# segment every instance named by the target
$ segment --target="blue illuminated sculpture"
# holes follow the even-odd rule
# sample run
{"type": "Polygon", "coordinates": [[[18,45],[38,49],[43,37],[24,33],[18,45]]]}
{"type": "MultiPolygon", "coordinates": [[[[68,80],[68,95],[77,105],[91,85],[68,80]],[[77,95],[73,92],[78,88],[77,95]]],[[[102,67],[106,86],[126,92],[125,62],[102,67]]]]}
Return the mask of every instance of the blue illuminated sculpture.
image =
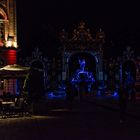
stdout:
{"type": "Polygon", "coordinates": [[[84,72],[86,63],[85,60],[85,59],[80,60],[79,58],[79,62],[81,70],[82,71],[84,72]]]}
{"type": "Polygon", "coordinates": [[[85,59],[79,59],[78,62],[79,60],[80,69],[77,69],[71,79],[72,79],[71,82],[77,86],[78,86],[82,83],[84,83],[86,86],[89,92],[91,90],[91,86],[95,81],[94,77],[92,72],[85,70],[86,63],[85,59]]]}

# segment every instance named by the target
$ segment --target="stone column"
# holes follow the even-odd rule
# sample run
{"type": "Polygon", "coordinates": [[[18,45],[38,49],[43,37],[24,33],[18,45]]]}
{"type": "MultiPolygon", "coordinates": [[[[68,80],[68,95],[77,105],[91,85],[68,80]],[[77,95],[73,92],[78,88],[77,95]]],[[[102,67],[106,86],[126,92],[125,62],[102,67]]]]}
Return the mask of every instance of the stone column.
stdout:
{"type": "Polygon", "coordinates": [[[9,3],[9,12],[8,10],[9,14],[8,12],[9,16],[8,19],[9,17],[9,36],[13,36],[16,42],[17,41],[17,37],[16,33],[17,35],[16,31],[17,33],[16,28],[16,4],[15,0],[10,0],[9,3]]]}
{"type": "Polygon", "coordinates": [[[63,58],[62,63],[63,63],[62,66],[62,81],[65,81],[66,79],[66,75],[67,77],[66,73],[67,65],[66,67],[67,60],[67,56],[65,51],[64,50],[63,54],[62,58],[63,56],[62,60],[63,58]]]}

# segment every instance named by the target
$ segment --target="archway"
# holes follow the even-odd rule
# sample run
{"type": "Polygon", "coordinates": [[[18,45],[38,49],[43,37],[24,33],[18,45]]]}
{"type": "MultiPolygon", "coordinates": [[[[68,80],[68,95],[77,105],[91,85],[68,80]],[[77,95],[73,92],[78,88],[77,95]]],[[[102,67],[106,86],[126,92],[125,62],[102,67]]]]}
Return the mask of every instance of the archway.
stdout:
{"type": "Polygon", "coordinates": [[[68,71],[69,79],[75,86],[78,90],[80,94],[81,92],[81,91],[85,93],[93,93],[93,91],[95,88],[96,75],[97,71],[98,60],[97,56],[94,55],[96,54],[89,52],[74,52],[76,53],[71,53],[68,60],[68,71]],[[82,85],[82,89],[81,87],[82,85]]]}
{"type": "Polygon", "coordinates": [[[70,58],[69,59],[68,66],[69,64],[69,78],[71,78],[80,67],[79,60],[80,60],[84,59],[85,61],[85,71],[92,72],[93,75],[96,80],[96,63],[97,63],[94,56],[92,54],[83,52],[78,52],[73,54],[72,54],[70,58]]]}
{"type": "Polygon", "coordinates": [[[4,11],[1,4],[0,5],[0,19],[8,20],[6,19],[8,19],[7,16],[6,12],[4,11]]]}
{"type": "Polygon", "coordinates": [[[6,22],[4,21],[7,21],[7,16],[5,12],[1,7],[1,4],[0,7],[0,46],[1,48],[4,44],[5,38],[5,29],[6,25],[5,24],[6,22]]]}

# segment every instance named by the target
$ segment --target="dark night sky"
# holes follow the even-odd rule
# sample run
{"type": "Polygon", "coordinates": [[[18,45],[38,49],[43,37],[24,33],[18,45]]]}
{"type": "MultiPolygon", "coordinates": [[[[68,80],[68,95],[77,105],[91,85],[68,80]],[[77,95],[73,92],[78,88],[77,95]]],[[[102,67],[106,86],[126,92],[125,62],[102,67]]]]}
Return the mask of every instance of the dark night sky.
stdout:
{"type": "MultiPolygon", "coordinates": [[[[108,2],[96,1],[92,0],[92,2],[88,0],[84,1],[80,0],[41,0],[39,1],[29,0],[27,4],[25,0],[19,0],[17,1],[18,35],[19,45],[22,50],[21,53],[26,55],[30,55],[31,50],[35,47],[40,47],[45,53],[45,55],[51,56],[54,54],[51,52],[55,51],[59,43],[57,35],[59,31],[63,28],[67,30],[72,31],[77,25],[81,20],[84,20],[90,29],[99,29],[100,27],[105,31],[106,35],[106,46],[109,48],[111,45],[110,41],[113,41],[114,46],[118,48],[123,46],[130,45],[138,50],[139,50],[139,45],[140,29],[139,24],[140,26],[139,15],[140,11],[137,3],[122,2],[116,1],[108,2]]],[[[109,49],[110,51],[113,49],[109,49]]]]}

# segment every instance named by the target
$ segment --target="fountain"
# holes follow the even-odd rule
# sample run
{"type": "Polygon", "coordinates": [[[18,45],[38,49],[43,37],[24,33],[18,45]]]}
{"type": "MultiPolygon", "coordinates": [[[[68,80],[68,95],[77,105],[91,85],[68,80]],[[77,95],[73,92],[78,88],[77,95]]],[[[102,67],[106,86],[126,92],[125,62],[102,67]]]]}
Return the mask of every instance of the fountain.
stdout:
{"type": "Polygon", "coordinates": [[[78,62],[79,60],[80,69],[77,69],[71,79],[71,82],[77,86],[81,83],[84,82],[87,87],[89,93],[91,91],[91,87],[95,81],[94,77],[92,72],[85,70],[86,63],[85,59],[79,59],[78,62]]]}

